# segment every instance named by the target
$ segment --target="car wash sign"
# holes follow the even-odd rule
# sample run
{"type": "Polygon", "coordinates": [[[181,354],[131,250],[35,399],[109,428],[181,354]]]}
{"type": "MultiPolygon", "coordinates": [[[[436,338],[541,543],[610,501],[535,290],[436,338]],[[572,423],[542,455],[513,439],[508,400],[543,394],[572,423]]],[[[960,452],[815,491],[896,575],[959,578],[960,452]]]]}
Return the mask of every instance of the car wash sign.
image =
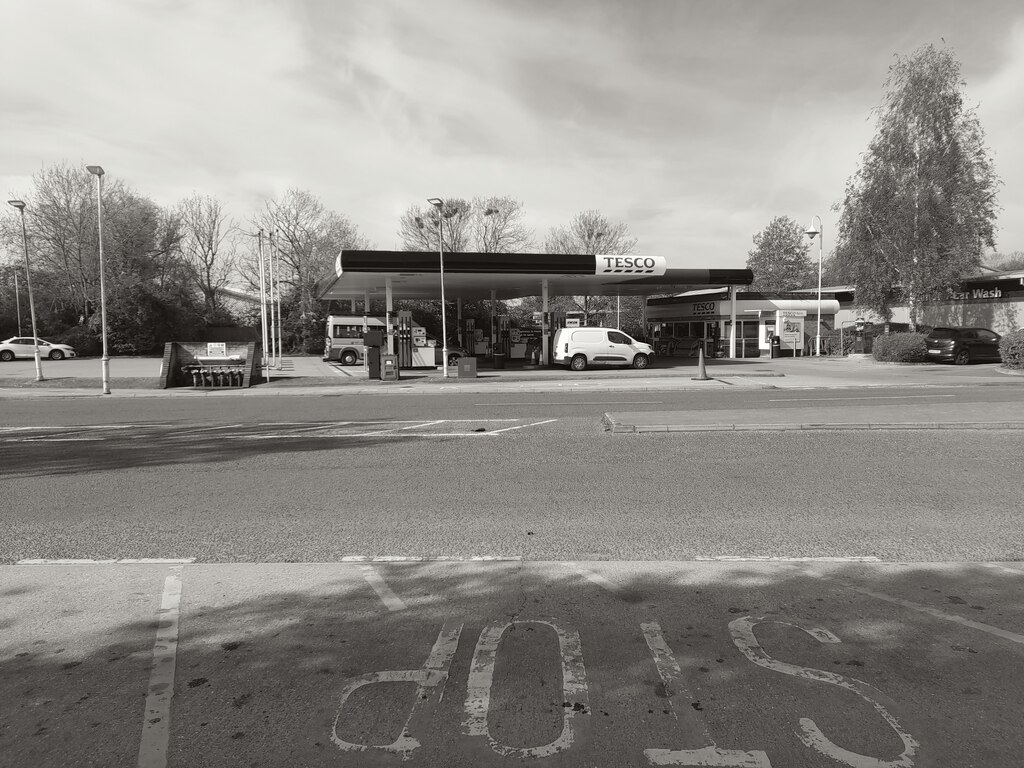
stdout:
{"type": "Polygon", "coordinates": [[[595,274],[649,275],[660,276],[666,273],[667,265],[665,257],[659,256],[615,255],[595,255],[595,274]]]}

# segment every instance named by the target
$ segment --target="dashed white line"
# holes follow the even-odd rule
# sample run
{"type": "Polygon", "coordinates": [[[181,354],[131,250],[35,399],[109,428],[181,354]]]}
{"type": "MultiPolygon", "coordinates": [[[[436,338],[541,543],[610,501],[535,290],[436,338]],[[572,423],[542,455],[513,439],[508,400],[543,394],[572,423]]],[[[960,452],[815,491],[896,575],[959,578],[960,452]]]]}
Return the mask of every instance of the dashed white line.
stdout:
{"type": "Polygon", "coordinates": [[[153,654],[153,660],[144,711],[144,718],[138,760],[138,768],[164,768],[167,764],[167,752],[170,727],[171,700],[173,695],[178,637],[178,622],[182,583],[181,573],[183,566],[171,567],[171,572],[166,578],[162,596],[153,654]]]}
{"type": "Polygon", "coordinates": [[[838,584],[846,588],[877,599],[907,608],[939,619],[971,628],[1005,639],[1024,646],[1024,636],[989,624],[975,621],[925,605],[858,586],[842,579],[819,574],[819,578],[838,584]]]}
{"type": "Polygon", "coordinates": [[[377,571],[372,566],[366,565],[362,567],[364,578],[371,586],[388,609],[393,612],[404,610],[406,607],[405,603],[397,597],[377,571]]]}
{"type": "Polygon", "coordinates": [[[68,558],[64,559],[25,559],[17,561],[16,565],[33,566],[60,565],[109,565],[132,564],[186,564],[194,562],[195,558],[149,558],[91,559],[79,559],[68,558]]]}
{"type": "Polygon", "coordinates": [[[625,594],[625,590],[620,586],[614,583],[597,573],[582,567],[574,562],[564,562],[563,565],[575,571],[589,581],[599,586],[609,592],[620,597],[625,594]]]}

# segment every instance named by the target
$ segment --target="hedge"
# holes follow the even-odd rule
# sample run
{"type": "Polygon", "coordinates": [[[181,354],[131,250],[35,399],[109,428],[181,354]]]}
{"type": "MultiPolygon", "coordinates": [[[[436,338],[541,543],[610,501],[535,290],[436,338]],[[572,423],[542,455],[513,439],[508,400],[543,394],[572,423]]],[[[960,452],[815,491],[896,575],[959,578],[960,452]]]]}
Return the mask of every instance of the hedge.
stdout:
{"type": "Polygon", "coordinates": [[[925,338],[925,334],[919,333],[896,333],[874,337],[873,355],[876,360],[886,362],[906,362],[911,363],[924,362],[927,357],[925,338]]]}
{"type": "Polygon", "coordinates": [[[999,344],[999,348],[1004,367],[1009,369],[1024,370],[1024,328],[1007,334],[1001,337],[999,344]]]}

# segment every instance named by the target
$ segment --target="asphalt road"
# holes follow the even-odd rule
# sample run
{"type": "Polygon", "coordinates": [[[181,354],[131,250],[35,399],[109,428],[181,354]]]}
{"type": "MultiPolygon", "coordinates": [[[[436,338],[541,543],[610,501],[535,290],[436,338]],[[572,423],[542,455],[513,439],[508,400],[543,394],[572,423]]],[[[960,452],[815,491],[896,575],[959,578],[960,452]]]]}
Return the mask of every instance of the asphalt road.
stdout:
{"type": "Polygon", "coordinates": [[[1024,535],[1020,521],[1021,431],[838,431],[621,435],[604,430],[600,417],[610,410],[799,410],[822,398],[836,414],[922,402],[951,415],[967,407],[997,414],[1018,399],[1016,387],[552,394],[18,400],[0,433],[4,501],[0,564],[0,767],[76,766],[551,766],[615,768],[663,765],[798,768],[1017,765],[1024,748],[1018,714],[1024,706],[1024,535]],[[193,562],[126,562],[144,558],[182,558],[193,562]]]}
{"type": "MultiPolygon", "coordinates": [[[[599,419],[609,408],[787,408],[803,393],[751,392],[698,398],[691,393],[587,394],[587,400],[550,394],[486,396],[266,398],[225,401],[24,401],[16,416],[28,424],[3,430],[0,452],[11,507],[9,533],[0,544],[0,561],[13,562],[27,558],[189,557],[206,562],[331,562],[345,556],[514,556],[535,559],[687,559],[700,556],[874,556],[886,560],[1010,560],[1024,557],[1024,535],[1019,524],[1020,431],[779,433],[621,436],[604,432],[599,419]]],[[[947,410],[966,400],[988,403],[995,414],[1016,387],[899,392],[915,404],[924,396],[947,410]]],[[[862,408],[880,393],[848,390],[845,408],[862,408]]]]}

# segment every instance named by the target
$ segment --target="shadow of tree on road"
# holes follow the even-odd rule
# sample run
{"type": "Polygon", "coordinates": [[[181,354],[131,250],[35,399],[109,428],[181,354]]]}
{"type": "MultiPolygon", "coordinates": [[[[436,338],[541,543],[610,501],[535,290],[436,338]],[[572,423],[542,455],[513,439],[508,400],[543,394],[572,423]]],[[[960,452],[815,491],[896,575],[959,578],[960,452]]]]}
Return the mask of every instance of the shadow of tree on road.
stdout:
{"type": "MultiPolygon", "coordinates": [[[[775,766],[835,764],[800,742],[801,718],[811,718],[822,733],[845,749],[891,761],[905,748],[896,731],[861,694],[838,685],[752,663],[740,641],[744,625],[756,629],[757,646],[750,653],[859,682],[919,744],[911,765],[1013,765],[1024,743],[1017,715],[1024,704],[1022,571],[974,565],[870,565],[866,564],[409,562],[324,564],[184,566],[176,676],[171,712],[168,766],[356,766],[401,763],[397,755],[341,749],[331,738],[362,745],[385,745],[397,739],[419,694],[427,698],[408,728],[419,745],[408,754],[410,766],[591,765],[612,767],[649,765],[644,749],[695,749],[715,742],[720,749],[766,752],[775,766]],[[341,703],[347,683],[388,670],[423,670],[444,628],[460,627],[443,692],[377,676],[341,703]],[[489,667],[492,676],[484,721],[491,739],[511,754],[502,758],[484,736],[464,734],[481,691],[469,685],[470,672],[489,667]],[[577,736],[560,757],[534,758],[527,750],[558,740],[565,718],[577,736]],[[585,689],[564,685],[561,661],[578,656],[585,667],[585,689]],[[512,622],[489,657],[484,638],[512,622]],[[825,628],[842,642],[825,642],[805,630],[825,628]],[[558,645],[576,631],[580,652],[558,645]]],[[[2,570],[8,587],[0,595],[0,686],[5,694],[0,756],[10,766],[136,765],[161,594],[169,567],[133,565],[83,568],[9,567],[2,570]]]]}

